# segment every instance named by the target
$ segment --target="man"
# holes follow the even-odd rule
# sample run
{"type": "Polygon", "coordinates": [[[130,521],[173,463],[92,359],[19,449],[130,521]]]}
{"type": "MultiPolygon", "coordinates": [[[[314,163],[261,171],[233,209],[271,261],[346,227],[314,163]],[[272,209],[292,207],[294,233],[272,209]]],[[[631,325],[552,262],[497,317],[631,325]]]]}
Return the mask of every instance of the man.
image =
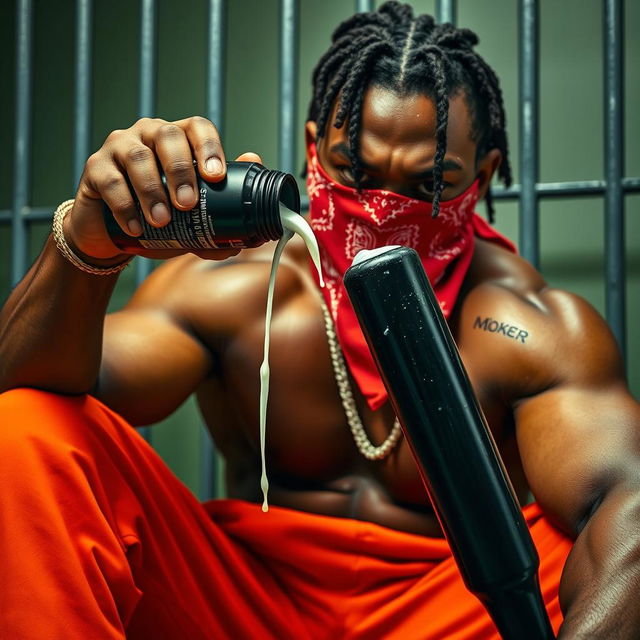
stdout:
{"type": "Polygon", "coordinates": [[[143,119],[127,130],[114,132],[88,161],[74,203],[57,232],[60,251],[52,238],[3,308],[0,325],[0,409],[2,417],[2,632],[3,637],[196,638],[497,638],[495,629],[476,598],[465,592],[404,439],[394,439],[394,417],[357,331],[340,282],[345,263],[358,248],[390,243],[394,236],[417,248],[443,306],[471,380],[523,506],[530,490],[537,501],[523,510],[541,557],[541,587],[555,629],[559,628],[558,579],[566,558],[560,591],[562,640],[640,637],[639,408],[626,389],[619,354],[604,321],[583,300],[552,288],[471,210],[478,199],[488,199],[492,174],[510,180],[501,95],[495,74],[473,50],[475,35],[411,13],[410,8],[393,2],[342,23],[314,73],[314,94],[306,127],[311,221],[321,244],[327,289],[319,293],[302,245],[291,242],[278,275],[271,340],[271,390],[267,436],[271,512],[263,515],[259,505],[258,392],[266,290],[272,246],[241,252],[204,251],[170,260],[150,276],[123,311],[104,317],[117,274],[95,274],[118,269],[130,258],[109,241],[102,219],[103,200],[129,235],[141,232],[128,179],[150,224],[160,227],[169,221],[169,203],[186,212],[197,203],[192,157],[203,176],[212,181],[223,179],[225,158],[214,125],[198,117],[172,123],[143,119]],[[193,392],[226,462],[229,500],[199,505],[130,427],[163,419],[193,392]],[[341,366],[332,334],[333,324],[349,370],[356,407],[346,418],[334,374],[341,366]],[[168,198],[161,184],[158,163],[167,176],[168,198]],[[367,435],[357,446],[350,430],[367,435]]]}

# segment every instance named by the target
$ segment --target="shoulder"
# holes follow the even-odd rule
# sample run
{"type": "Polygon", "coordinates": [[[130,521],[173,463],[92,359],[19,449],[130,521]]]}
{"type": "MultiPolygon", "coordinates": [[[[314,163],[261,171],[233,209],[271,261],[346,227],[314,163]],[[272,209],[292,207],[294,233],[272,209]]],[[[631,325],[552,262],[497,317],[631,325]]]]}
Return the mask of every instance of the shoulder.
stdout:
{"type": "MultiPolygon", "coordinates": [[[[275,244],[270,243],[257,249],[245,250],[235,257],[222,261],[205,260],[190,254],[169,260],[158,266],[136,291],[125,310],[147,310],[171,315],[178,323],[209,335],[235,333],[245,325],[264,316],[271,261],[275,244]]],[[[286,250],[277,273],[276,286],[276,305],[300,291],[303,283],[295,263],[286,250]]]]}
{"type": "Polygon", "coordinates": [[[495,384],[513,402],[563,384],[600,384],[605,380],[618,379],[623,376],[621,360],[615,341],[604,320],[592,306],[578,295],[549,286],[540,274],[524,259],[497,248],[488,249],[483,246],[480,264],[470,276],[470,284],[458,310],[456,332],[459,345],[473,368],[481,373],[481,378],[495,384]]]}

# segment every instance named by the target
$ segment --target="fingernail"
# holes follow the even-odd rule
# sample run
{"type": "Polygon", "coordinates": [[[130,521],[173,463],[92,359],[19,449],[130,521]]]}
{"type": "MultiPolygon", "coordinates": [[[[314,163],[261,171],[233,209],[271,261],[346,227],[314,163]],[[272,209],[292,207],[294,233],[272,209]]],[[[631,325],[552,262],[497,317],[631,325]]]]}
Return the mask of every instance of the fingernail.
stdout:
{"type": "Polygon", "coordinates": [[[194,198],[194,191],[190,185],[181,185],[177,190],[176,196],[178,203],[182,206],[188,206],[192,205],[194,198]]]}
{"type": "Polygon", "coordinates": [[[216,157],[211,157],[206,160],[205,164],[205,168],[208,173],[213,174],[219,174],[223,172],[223,165],[220,159],[216,157]]]}
{"type": "Polygon", "coordinates": [[[164,203],[157,203],[152,206],[150,213],[153,219],[156,224],[166,224],[170,219],[170,215],[168,209],[164,203]]]}
{"type": "Polygon", "coordinates": [[[137,219],[133,218],[128,221],[127,226],[129,230],[132,235],[139,235],[142,231],[142,227],[140,223],[137,219]]]}

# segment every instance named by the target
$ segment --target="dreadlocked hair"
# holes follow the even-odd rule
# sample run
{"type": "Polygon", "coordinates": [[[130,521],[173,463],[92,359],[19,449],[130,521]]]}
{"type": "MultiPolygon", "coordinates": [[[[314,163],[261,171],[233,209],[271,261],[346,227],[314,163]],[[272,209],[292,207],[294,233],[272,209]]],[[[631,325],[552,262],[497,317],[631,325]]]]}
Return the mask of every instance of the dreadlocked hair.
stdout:
{"type": "MultiPolygon", "coordinates": [[[[506,119],[499,81],[494,71],[473,49],[479,38],[469,29],[456,27],[451,24],[437,24],[430,15],[414,16],[411,6],[393,0],[383,4],[376,12],[356,14],[339,25],[333,34],[331,46],[319,61],[313,72],[313,93],[308,112],[308,119],[317,123],[317,140],[324,136],[335,105],[336,111],[333,126],[340,129],[346,121],[352,174],[359,189],[363,170],[358,152],[364,94],[369,86],[380,86],[402,95],[422,93],[434,100],[436,107],[436,150],[434,161],[433,215],[437,216],[443,188],[443,162],[446,151],[449,98],[463,91],[472,121],[471,137],[477,144],[477,160],[492,148],[497,148],[503,157],[497,174],[507,189],[511,184],[512,179],[506,134],[506,119]]],[[[489,220],[493,222],[494,209],[490,187],[486,196],[489,220]]]]}

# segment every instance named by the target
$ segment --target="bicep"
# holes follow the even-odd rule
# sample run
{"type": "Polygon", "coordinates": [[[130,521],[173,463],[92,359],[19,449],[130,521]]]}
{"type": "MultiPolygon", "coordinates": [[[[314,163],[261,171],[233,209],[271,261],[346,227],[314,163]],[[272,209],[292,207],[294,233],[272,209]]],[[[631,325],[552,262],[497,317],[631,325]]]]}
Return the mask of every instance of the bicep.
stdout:
{"type": "Polygon", "coordinates": [[[133,308],[109,315],[105,320],[102,363],[95,391],[96,396],[134,425],[144,425],[163,419],[184,402],[211,370],[212,363],[210,353],[202,343],[165,310],[150,308],[133,308]]]}
{"type": "Polygon", "coordinates": [[[571,535],[576,535],[591,510],[610,488],[623,479],[637,463],[639,455],[640,410],[621,379],[613,379],[599,384],[565,383],[520,403],[516,410],[517,439],[524,468],[532,493],[551,518],[571,535]]]}

